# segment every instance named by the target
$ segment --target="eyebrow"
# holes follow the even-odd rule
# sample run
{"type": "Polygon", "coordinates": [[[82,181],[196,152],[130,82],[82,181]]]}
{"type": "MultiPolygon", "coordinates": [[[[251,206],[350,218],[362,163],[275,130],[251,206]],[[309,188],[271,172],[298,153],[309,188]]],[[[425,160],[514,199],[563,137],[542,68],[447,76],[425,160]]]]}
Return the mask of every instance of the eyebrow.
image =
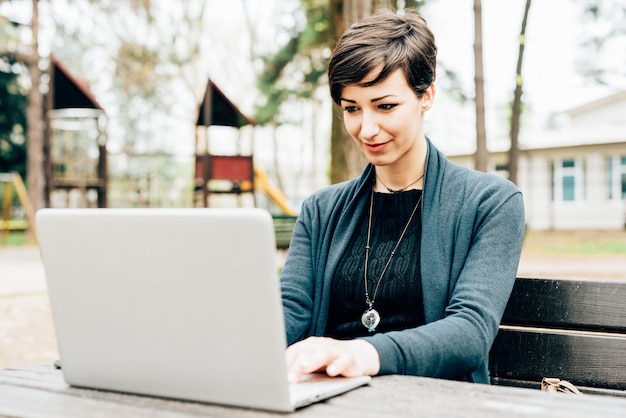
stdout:
{"type": "MultiPolygon", "coordinates": [[[[389,97],[393,96],[395,95],[390,94],[389,95],[381,96],[382,97],[373,98],[370,103],[374,103],[382,100],[389,97]]],[[[349,99],[345,98],[341,97],[343,98],[340,98],[340,101],[345,101],[351,103],[356,104],[356,101],[354,100],[349,99]]]]}

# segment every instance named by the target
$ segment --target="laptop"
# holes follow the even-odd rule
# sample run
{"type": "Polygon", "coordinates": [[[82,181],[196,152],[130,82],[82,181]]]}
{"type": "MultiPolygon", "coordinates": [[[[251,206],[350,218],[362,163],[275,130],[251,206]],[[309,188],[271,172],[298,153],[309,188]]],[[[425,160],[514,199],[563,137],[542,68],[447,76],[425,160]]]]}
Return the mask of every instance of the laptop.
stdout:
{"type": "Polygon", "coordinates": [[[270,213],[260,208],[198,209],[42,209],[37,212],[36,222],[64,379],[74,386],[285,412],[331,397],[366,384],[370,378],[331,378],[325,375],[312,375],[309,383],[288,384],[284,351],[286,344],[273,224],[270,213]]]}

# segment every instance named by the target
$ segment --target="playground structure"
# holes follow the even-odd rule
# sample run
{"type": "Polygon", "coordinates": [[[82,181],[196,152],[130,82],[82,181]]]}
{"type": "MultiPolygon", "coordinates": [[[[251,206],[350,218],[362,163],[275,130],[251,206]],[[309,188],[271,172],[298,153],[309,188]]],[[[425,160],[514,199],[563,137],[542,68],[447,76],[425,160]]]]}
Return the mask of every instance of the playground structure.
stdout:
{"type": "Polygon", "coordinates": [[[211,194],[231,194],[240,195],[244,193],[251,193],[254,199],[254,191],[260,191],[266,194],[270,200],[274,202],[286,216],[295,216],[295,211],[290,205],[285,195],[278,189],[272,185],[267,174],[259,168],[254,166],[253,156],[251,152],[246,155],[239,152],[233,155],[213,155],[209,147],[208,126],[225,126],[240,129],[247,125],[255,126],[255,122],[243,114],[209,78],[205,92],[199,107],[196,128],[196,147],[195,180],[196,206],[209,207],[211,194]]]}
{"type": "Polygon", "coordinates": [[[44,161],[45,185],[44,195],[46,207],[107,207],[107,184],[106,115],[102,107],[93,96],[87,87],[74,77],[54,55],[51,55],[49,68],[50,88],[46,96],[46,131],[44,137],[44,161]]]}
{"type": "Polygon", "coordinates": [[[0,243],[7,243],[9,232],[16,230],[29,230],[31,239],[37,242],[37,233],[34,220],[34,211],[29,198],[21,176],[17,173],[0,173],[0,185],[3,186],[3,194],[2,217],[0,221],[0,243]],[[18,199],[25,213],[26,220],[15,220],[11,218],[13,198],[13,190],[14,188],[18,199]]]}
{"type": "MultiPolygon", "coordinates": [[[[50,87],[45,99],[44,170],[44,207],[57,207],[104,208],[109,206],[108,195],[110,184],[106,147],[107,139],[106,132],[107,118],[104,110],[86,86],[77,79],[55,56],[51,54],[49,67],[50,87]]],[[[232,155],[211,154],[208,138],[210,125],[231,127],[239,131],[245,126],[254,127],[255,122],[240,111],[209,78],[203,99],[199,106],[196,127],[196,145],[193,199],[193,207],[211,207],[211,196],[226,194],[238,196],[249,194],[256,207],[255,192],[263,193],[278,209],[281,213],[274,213],[278,246],[283,248],[288,246],[296,213],[283,193],[272,184],[267,173],[254,165],[252,152],[244,153],[239,149],[232,155]]],[[[28,230],[36,242],[36,234],[33,209],[21,178],[11,173],[4,173],[0,179],[5,191],[0,231],[5,242],[9,232],[13,230],[28,230]],[[17,191],[25,215],[18,219],[11,219],[12,189],[17,191]]]]}

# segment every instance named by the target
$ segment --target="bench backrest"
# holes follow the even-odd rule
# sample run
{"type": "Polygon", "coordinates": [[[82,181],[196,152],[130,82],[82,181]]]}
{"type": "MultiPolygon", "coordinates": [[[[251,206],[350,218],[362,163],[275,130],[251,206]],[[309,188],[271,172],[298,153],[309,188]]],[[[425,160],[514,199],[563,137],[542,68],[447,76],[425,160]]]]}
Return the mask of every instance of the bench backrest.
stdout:
{"type": "Polygon", "coordinates": [[[626,391],[626,280],[582,280],[558,279],[517,278],[501,324],[500,330],[490,353],[490,369],[493,383],[518,386],[539,387],[542,377],[554,377],[569,381],[590,392],[606,390],[626,391]]]}

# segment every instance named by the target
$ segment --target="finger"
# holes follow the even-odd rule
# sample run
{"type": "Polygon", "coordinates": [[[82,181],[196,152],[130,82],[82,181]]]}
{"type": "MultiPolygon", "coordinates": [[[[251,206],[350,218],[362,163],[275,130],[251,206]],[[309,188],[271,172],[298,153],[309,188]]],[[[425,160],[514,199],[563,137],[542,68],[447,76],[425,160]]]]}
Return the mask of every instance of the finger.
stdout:
{"type": "Polygon", "coordinates": [[[300,381],[303,375],[325,370],[327,363],[323,358],[318,355],[308,356],[304,355],[300,355],[292,362],[288,368],[288,378],[290,382],[296,382],[300,381]]]}
{"type": "Polygon", "coordinates": [[[297,348],[292,345],[292,346],[287,347],[286,351],[285,352],[285,358],[287,366],[287,368],[289,368],[295,363],[298,353],[298,352],[297,348]]]}
{"type": "Polygon", "coordinates": [[[298,360],[300,369],[301,369],[302,373],[312,373],[325,370],[328,365],[334,360],[335,356],[333,352],[325,348],[318,348],[301,356],[300,356],[298,360]]]}
{"type": "Polygon", "coordinates": [[[311,337],[309,338],[298,342],[288,347],[285,352],[286,360],[288,367],[292,367],[296,364],[300,364],[304,362],[304,358],[311,355],[310,353],[318,349],[315,347],[319,345],[318,341],[311,337]]]}
{"type": "Polygon", "coordinates": [[[290,382],[298,382],[303,374],[312,373],[311,367],[316,367],[317,361],[315,358],[315,345],[306,340],[295,344],[287,349],[286,354],[286,359],[288,378],[290,382]]]}
{"type": "Polygon", "coordinates": [[[326,373],[332,377],[340,375],[350,377],[358,375],[362,373],[361,371],[357,370],[352,356],[346,355],[340,355],[333,359],[333,360],[326,368],[326,373]]]}
{"type": "Polygon", "coordinates": [[[301,353],[299,349],[289,347],[286,352],[286,358],[288,379],[290,383],[295,383],[299,382],[301,377],[303,373],[301,367],[299,358],[301,353]]]}

